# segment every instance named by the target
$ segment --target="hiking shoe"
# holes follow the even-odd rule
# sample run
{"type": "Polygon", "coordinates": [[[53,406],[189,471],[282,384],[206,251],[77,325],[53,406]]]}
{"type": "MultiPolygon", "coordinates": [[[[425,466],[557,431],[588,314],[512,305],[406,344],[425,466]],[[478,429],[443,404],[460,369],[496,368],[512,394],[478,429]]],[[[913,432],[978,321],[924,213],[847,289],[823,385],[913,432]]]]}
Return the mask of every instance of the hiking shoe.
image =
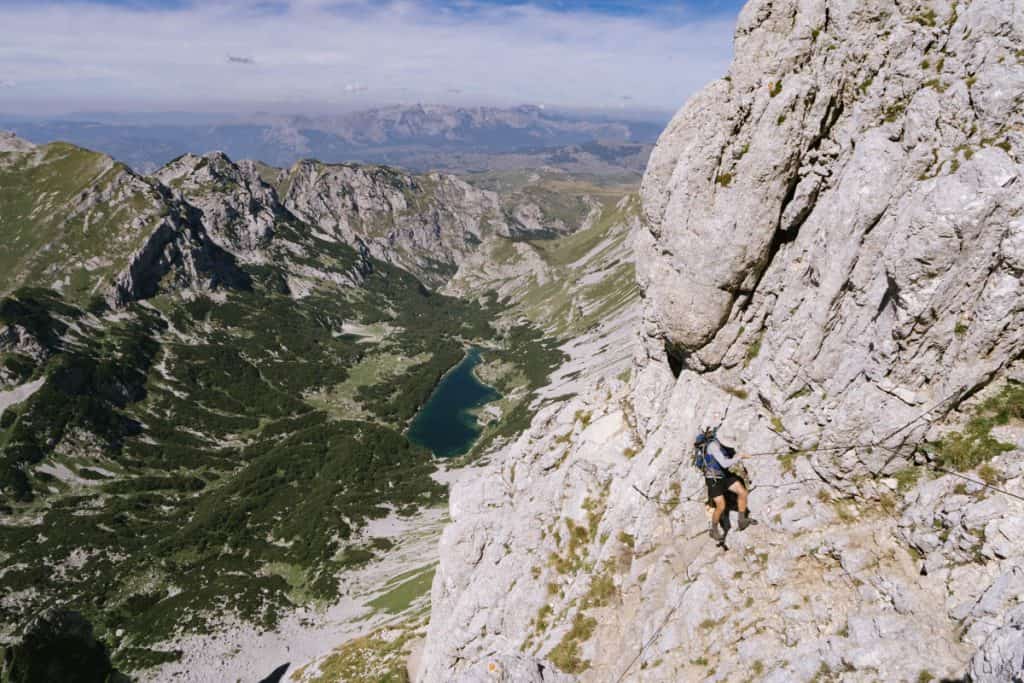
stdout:
{"type": "Polygon", "coordinates": [[[713,539],[717,541],[722,541],[724,537],[724,534],[719,525],[713,523],[710,528],[710,534],[713,539]]]}
{"type": "Polygon", "coordinates": [[[751,520],[746,512],[740,512],[738,518],[738,526],[739,530],[744,530],[751,524],[751,520]]]}

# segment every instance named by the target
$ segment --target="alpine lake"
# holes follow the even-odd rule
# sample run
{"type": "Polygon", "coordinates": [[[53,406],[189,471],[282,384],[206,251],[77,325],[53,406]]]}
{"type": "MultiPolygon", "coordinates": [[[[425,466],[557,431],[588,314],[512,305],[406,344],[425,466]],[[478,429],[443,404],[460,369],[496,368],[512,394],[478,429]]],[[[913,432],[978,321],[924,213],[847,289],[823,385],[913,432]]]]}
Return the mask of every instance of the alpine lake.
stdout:
{"type": "Polygon", "coordinates": [[[472,348],[461,361],[444,376],[427,401],[413,419],[408,432],[408,438],[413,442],[430,450],[438,457],[455,457],[468,452],[481,432],[474,410],[499,398],[500,394],[493,388],[480,382],[473,370],[482,361],[480,348],[472,348]]]}

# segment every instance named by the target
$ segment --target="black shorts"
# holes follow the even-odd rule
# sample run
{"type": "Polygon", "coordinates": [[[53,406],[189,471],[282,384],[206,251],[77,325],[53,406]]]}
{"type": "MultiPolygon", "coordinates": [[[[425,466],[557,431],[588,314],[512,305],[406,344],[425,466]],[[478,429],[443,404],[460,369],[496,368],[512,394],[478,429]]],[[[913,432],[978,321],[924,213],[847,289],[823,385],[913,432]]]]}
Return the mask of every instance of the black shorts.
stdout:
{"type": "Polygon", "coordinates": [[[708,496],[710,500],[720,496],[724,496],[728,488],[735,482],[742,482],[741,478],[733,474],[726,474],[723,478],[713,479],[709,478],[705,478],[706,483],[708,490],[708,496]]]}

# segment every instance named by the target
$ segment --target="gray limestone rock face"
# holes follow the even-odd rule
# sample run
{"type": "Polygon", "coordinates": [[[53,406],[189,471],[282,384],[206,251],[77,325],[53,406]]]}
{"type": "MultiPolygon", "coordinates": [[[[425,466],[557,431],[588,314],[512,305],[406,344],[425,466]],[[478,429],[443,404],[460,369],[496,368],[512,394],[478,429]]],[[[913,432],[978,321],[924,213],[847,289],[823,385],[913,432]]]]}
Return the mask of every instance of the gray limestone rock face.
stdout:
{"type": "Polygon", "coordinates": [[[20,153],[29,152],[35,149],[35,145],[17,136],[13,133],[9,131],[0,131],[0,152],[15,152],[20,153]]]}
{"type": "Polygon", "coordinates": [[[15,353],[27,357],[35,363],[40,363],[50,356],[50,352],[33,333],[21,325],[4,325],[0,330],[0,351],[7,353],[15,353]]]}
{"type": "MultiPolygon", "coordinates": [[[[738,19],[733,67],[689,102],[665,131],[651,159],[642,189],[646,221],[635,237],[643,309],[629,382],[594,373],[589,391],[545,406],[526,433],[451,491],[451,523],[442,540],[421,681],[446,681],[476,670],[497,654],[523,656],[584,681],[851,681],[961,679],[966,673],[1007,681],[1018,664],[1021,544],[1012,542],[1024,517],[1024,502],[978,483],[934,470],[922,441],[939,439],[1019,373],[1024,344],[1021,249],[1024,238],[1024,9],[1018,1],[751,0],[738,19]],[[722,440],[753,457],[745,461],[755,524],[741,533],[731,512],[725,551],[709,539],[704,479],[689,464],[694,436],[701,427],[721,424],[722,440]]],[[[1023,497],[1022,451],[1013,445],[990,461],[986,473],[1004,491],[1023,497]]]]}
{"type": "MultiPolygon", "coordinates": [[[[802,445],[825,426],[836,442],[872,442],[932,406],[939,417],[1005,370],[1024,348],[1024,298],[1022,292],[1024,117],[1024,77],[1019,46],[1024,40],[1024,16],[1013,0],[987,0],[972,3],[806,2],[750,2],[741,14],[736,36],[736,59],[727,77],[706,87],[674,119],[654,152],[642,189],[649,225],[638,238],[638,266],[646,303],[648,357],[716,377],[718,386],[755,397],[783,424],[776,432],[789,443],[802,445]]],[[[891,462],[888,453],[860,454],[852,461],[819,463],[819,473],[837,482],[891,462]]],[[[922,435],[920,423],[884,445],[891,447],[922,435]]]]}
{"type": "Polygon", "coordinates": [[[1024,606],[1019,606],[1008,615],[1006,624],[993,632],[984,643],[972,660],[969,671],[971,680],[977,683],[1021,683],[1024,679],[1024,606]]]}
{"type": "Polygon", "coordinates": [[[150,298],[162,290],[186,290],[209,292],[224,288],[248,289],[251,279],[238,265],[235,256],[215,243],[201,225],[190,221],[186,210],[178,213],[170,213],[162,218],[140,248],[132,254],[128,265],[115,279],[107,300],[117,308],[131,302],[150,298]]]}
{"type": "Polygon", "coordinates": [[[429,286],[442,286],[489,235],[508,234],[495,194],[479,191],[457,178],[439,174],[411,176],[387,168],[350,165],[328,165],[306,160],[285,171],[249,161],[234,162],[220,152],[200,156],[187,154],[169,163],[151,176],[171,207],[133,258],[130,267],[117,278],[112,301],[115,305],[153,295],[159,283],[204,291],[225,287],[246,288],[248,279],[239,265],[275,263],[288,265],[287,286],[293,296],[302,297],[324,280],[357,287],[373,269],[372,258],[391,262],[416,274],[429,286]],[[325,242],[341,242],[355,249],[353,265],[341,275],[336,268],[316,266],[325,242]]]}
{"type": "Polygon", "coordinates": [[[453,679],[453,683],[570,683],[574,680],[572,676],[560,673],[551,666],[524,656],[495,655],[481,660],[476,667],[471,668],[453,679]]]}
{"type": "Polygon", "coordinates": [[[430,286],[441,286],[454,274],[458,267],[489,235],[509,235],[509,228],[495,193],[476,189],[457,177],[441,174],[414,176],[389,168],[301,161],[276,177],[283,204],[300,219],[318,228],[323,237],[365,248],[375,258],[392,263],[412,272],[430,286]]]}
{"type": "Polygon", "coordinates": [[[223,153],[215,152],[201,156],[187,154],[173,161],[155,173],[154,177],[186,198],[189,204],[200,211],[200,218],[209,235],[217,245],[236,254],[243,259],[258,262],[263,260],[260,251],[268,245],[273,236],[276,222],[289,219],[272,188],[257,175],[234,163],[223,153]]]}
{"type": "MultiPolygon", "coordinates": [[[[31,203],[31,211],[4,226],[14,243],[37,245],[33,248],[15,250],[10,270],[0,273],[0,289],[6,293],[26,285],[46,287],[81,302],[102,298],[115,307],[152,296],[159,291],[188,289],[198,291],[247,286],[248,276],[237,267],[234,252],[244,253],[243,245],[213,238],[224,230],[211,213],[208,230],[202,212],[160,182],[160,178],[141,176],[108,156],[60,142],[37,146],[6,133],[0,135],[0,168],[7,182],[31,203]],[[60,176],[68,182],[60,189],[50,188],[51,178],[60,176]]],[[[207,166],[221,158],[210,154],[210,158],[184,157],[166,169],[162,179],[180,186],[185,184],[186,168],[207,166]]],[[[235,168],[224,158],[219,163],[229,170],[235,168]]]]}

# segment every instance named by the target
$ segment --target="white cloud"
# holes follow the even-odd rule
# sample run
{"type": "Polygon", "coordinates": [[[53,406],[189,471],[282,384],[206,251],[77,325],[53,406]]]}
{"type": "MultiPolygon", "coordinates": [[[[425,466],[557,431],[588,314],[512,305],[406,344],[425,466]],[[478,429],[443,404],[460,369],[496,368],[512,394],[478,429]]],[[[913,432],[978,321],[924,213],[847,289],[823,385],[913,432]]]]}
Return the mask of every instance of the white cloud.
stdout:
{"type": "Polygon", "coordinates": [[[628,96],[636,107],[675,109],[698,87],[725,72],[731,52],[732,20],[657,21],[644,18],[546,11],[532,6],[477,9],[468,14],[432,9],[410,0],[382,5],[368,0],[292,0],[286,12],[256,12],[239,0],[227,0],[176,11],[144,12],[107,5],[19,4],[0,8],[5,37],[0,46],[0,68],[19,83],[19,99],[5,95],[0,109],[129,109],[158,108],[218,110],[259,107],[293,111],[344,105],[360,98],[382,102],[420,101],[510,104],[541,100],[556,106],[617,106],[628,96]],[[244,70],[236,66],[247,59],[254,51],[259,56],[244,70]]]}

